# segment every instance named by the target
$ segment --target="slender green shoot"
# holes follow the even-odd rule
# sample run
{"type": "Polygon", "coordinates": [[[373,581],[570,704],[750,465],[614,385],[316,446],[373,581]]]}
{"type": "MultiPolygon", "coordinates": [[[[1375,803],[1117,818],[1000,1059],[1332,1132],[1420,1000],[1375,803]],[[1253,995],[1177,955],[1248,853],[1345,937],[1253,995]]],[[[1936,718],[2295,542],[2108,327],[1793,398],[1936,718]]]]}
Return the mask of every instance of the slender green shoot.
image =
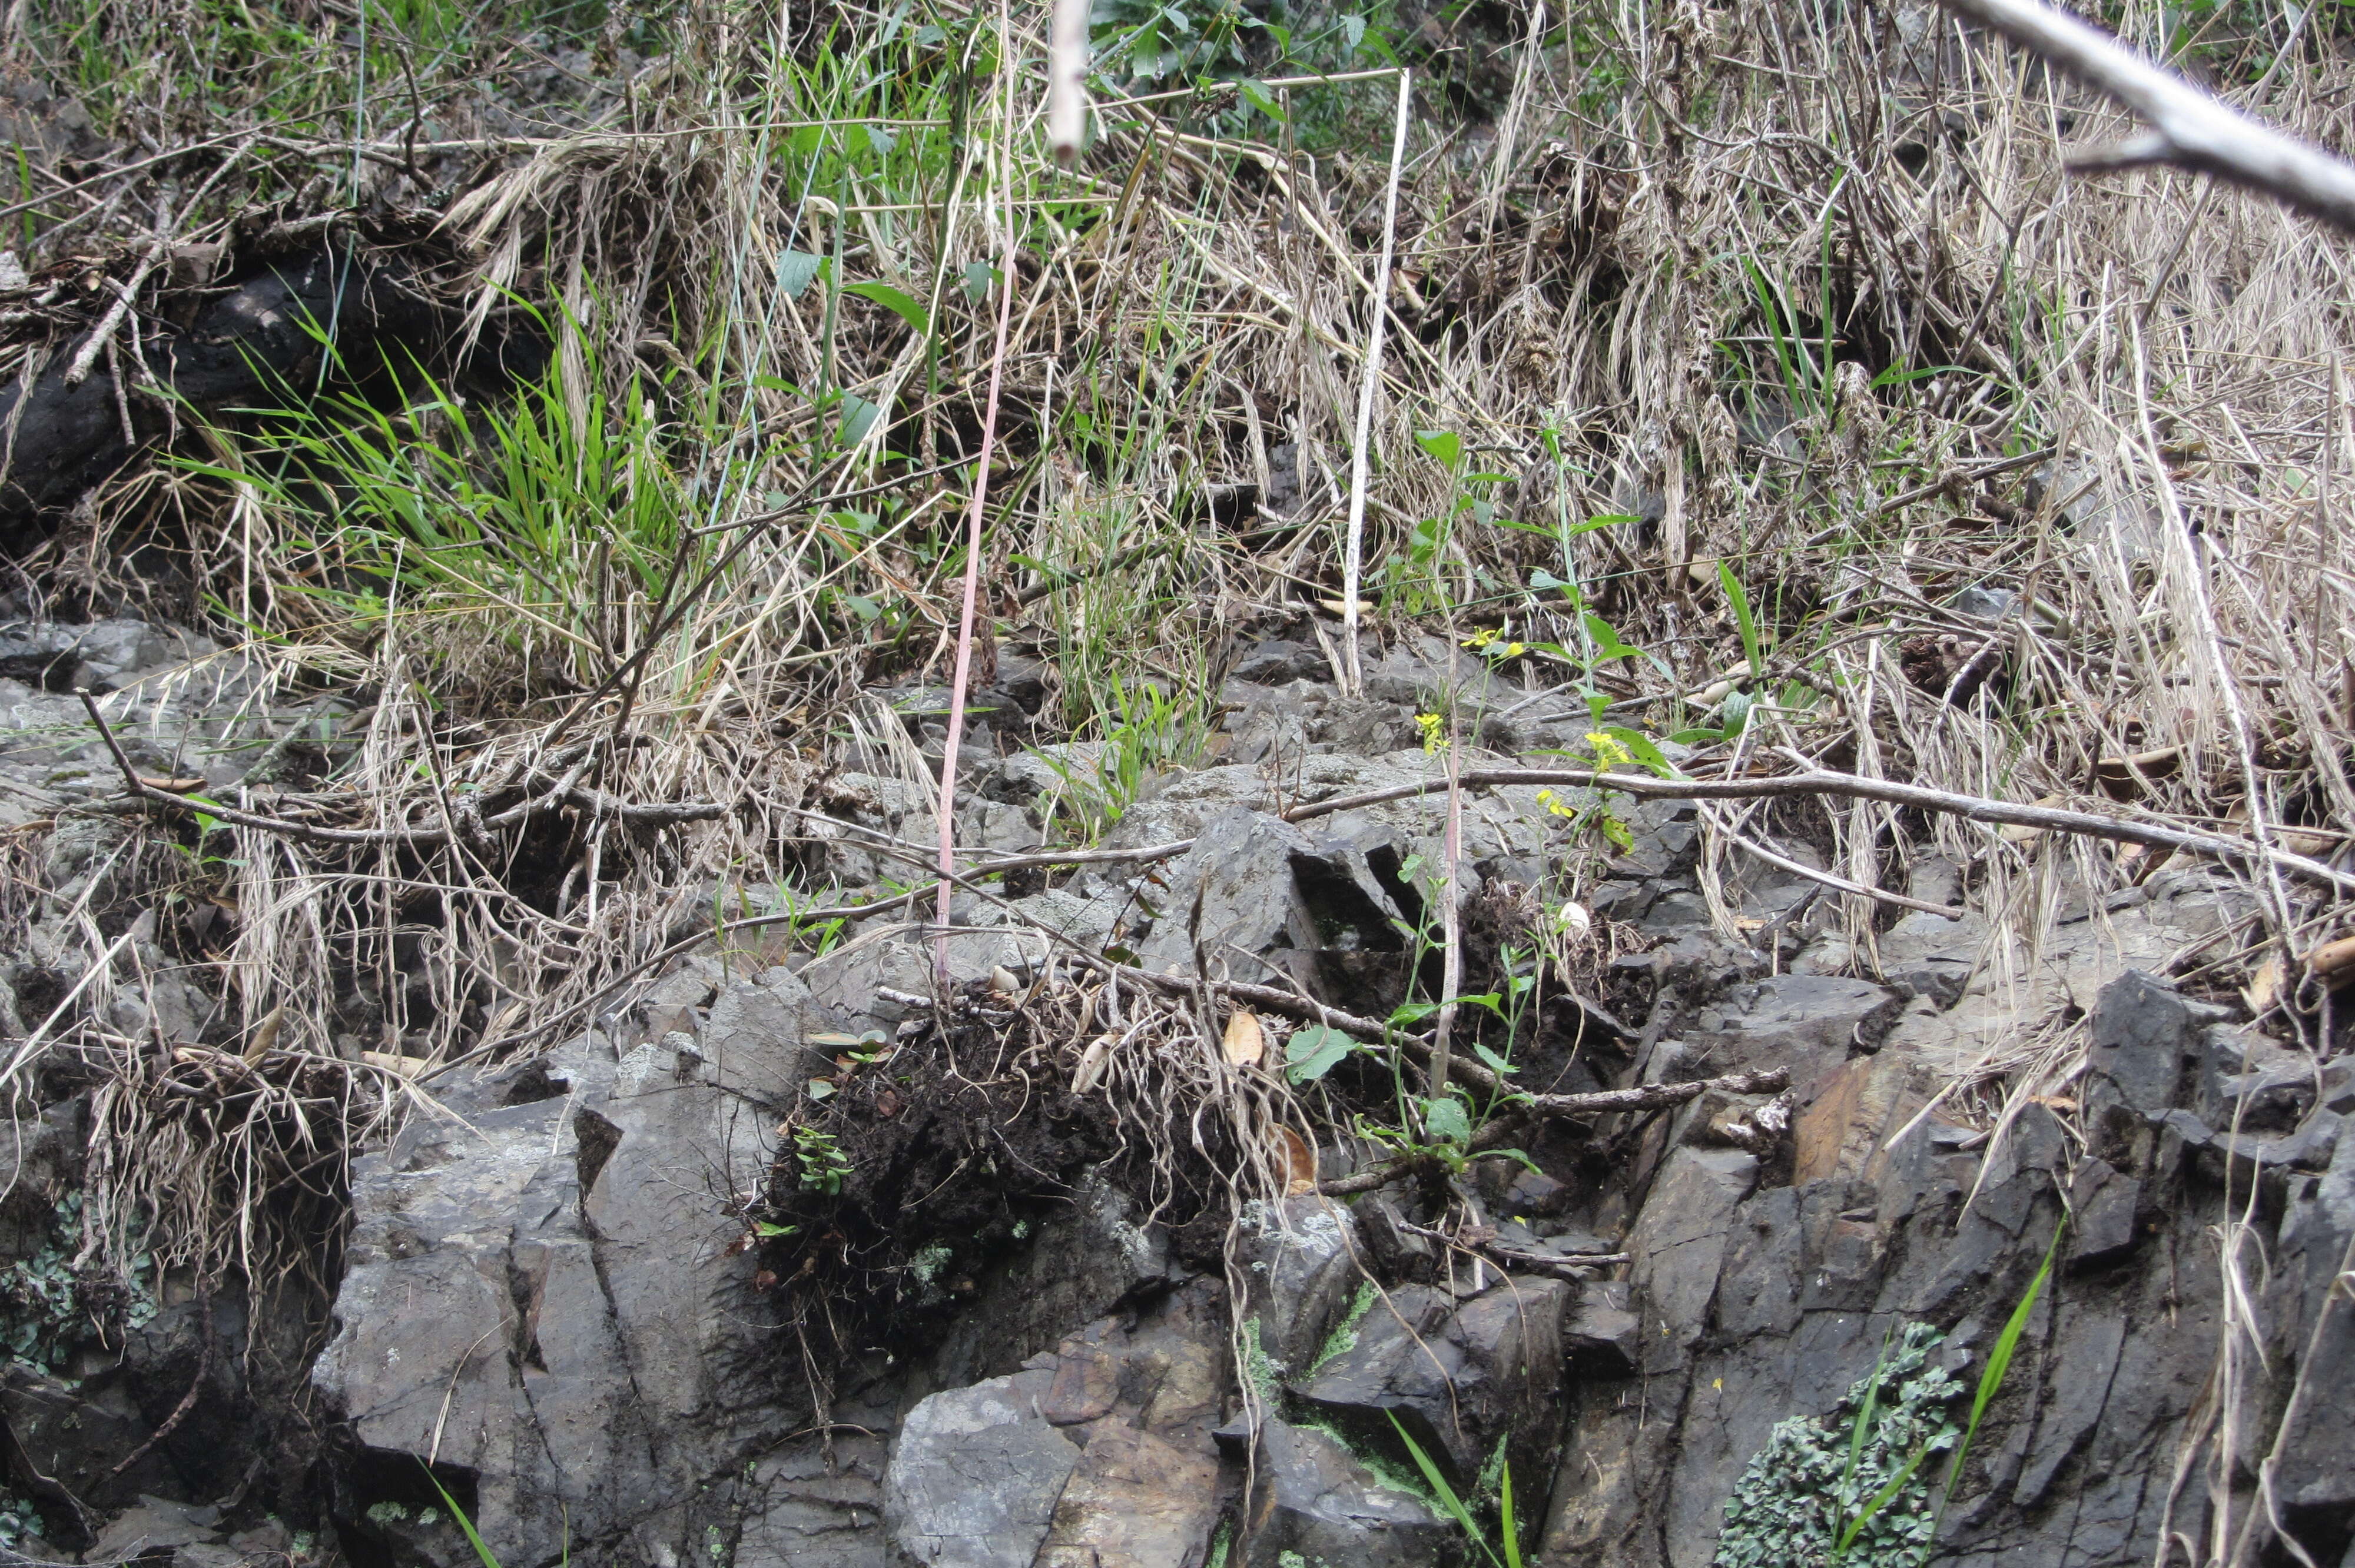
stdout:
{"type": "Polygon", "coordinates": [[[2021,1337],[2043,1289],[2052,1273],[2060,1242],[2067,1228],[2066,1216],[2057,1227],[2038,1271],[1993,1346],[1975,1393],[1971,1413],[1946,1477],[1939,1511],[1941,1520],[1983,1417],[2005,1381],[2021,1337]]]}

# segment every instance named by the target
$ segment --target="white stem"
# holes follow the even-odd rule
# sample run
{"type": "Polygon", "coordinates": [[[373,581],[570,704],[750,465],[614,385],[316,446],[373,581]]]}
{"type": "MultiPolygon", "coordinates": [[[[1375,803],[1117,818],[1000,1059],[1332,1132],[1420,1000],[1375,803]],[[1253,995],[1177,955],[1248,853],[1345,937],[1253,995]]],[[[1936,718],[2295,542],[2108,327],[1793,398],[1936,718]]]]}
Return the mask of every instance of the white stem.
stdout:
{"type": "Polygon", "coordinates": [[[1380,379],[1388,291],[1394,251],[1396,216],[1411,102],[1412,72],[1399,72],[1399,94],[1382,228],[1382,248],[1369,302],[1369,330],[1356,422],[1344,569],[1344,680],[1352,697],[1362,693],[1362,674],[1359,643],[1359,607],[1372,413],[1380,379]]]}
{"type": "Polygon", "coordinates": [[[1068,168],[1075,163],[1084,140],[1088,106],[1085,79],[1090,61],[1091,0],[1055,0],[1050,51],[1047,118],[1049,144],[1058,163],[1068,168]]]}

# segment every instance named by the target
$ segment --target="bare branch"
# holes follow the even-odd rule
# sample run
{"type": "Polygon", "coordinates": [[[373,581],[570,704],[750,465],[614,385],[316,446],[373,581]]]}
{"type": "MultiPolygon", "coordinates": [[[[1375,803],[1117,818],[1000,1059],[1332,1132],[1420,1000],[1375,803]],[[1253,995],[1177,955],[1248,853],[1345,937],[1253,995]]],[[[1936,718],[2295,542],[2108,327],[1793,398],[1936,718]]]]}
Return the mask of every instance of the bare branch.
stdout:
{"type": "Polygon", "coordinates": [[[2078,168],[2122,168],[2161,163],[2209,175],[2268,195],[2343,230],[2355,232],[2355,166],[2245,115],[2145,59],[2114,37],[2040,0],[1940,0],[1948,9],[1999,33],[2043,60],[2127,105],[2151,125],[2147,134],[2075,160],[2078,168]]]}

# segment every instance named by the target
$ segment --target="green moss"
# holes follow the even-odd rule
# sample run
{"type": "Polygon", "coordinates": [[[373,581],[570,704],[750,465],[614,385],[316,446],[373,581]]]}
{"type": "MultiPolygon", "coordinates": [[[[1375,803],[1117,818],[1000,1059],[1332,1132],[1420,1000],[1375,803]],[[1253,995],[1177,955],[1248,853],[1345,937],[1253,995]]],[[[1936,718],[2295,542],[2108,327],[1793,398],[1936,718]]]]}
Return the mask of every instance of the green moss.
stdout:
{"type": "Polygon", "coordinates": [[[75,1192],[53,1205],[48,1237],[35,1253],[0,1269],[0,1351],[30,1365],[52,1371],[63,1369],[76,1348],[107,1331],[139,1328],[154,1318],[157,1310],[152,1254],[133,1251],[126,1277],[111,1277],[111,1271],[75,1267],[83,1233],[82,1198],[75,1192]]]}
{"type": "Polygon", "coordinates": [[[1327,1338],[1308,1369],[1311,1375],[1329,1361],[1353,1349],[1358,1341],[1358,1328],[1380,1295],[1373,1280],[1362,1281],[1348,1310],[1327,1338]]]}
{"type": "Polygon", "coordinates": [[[1394,1459],[1391,1455],[1357,1439],[1331,1424],[1307,1419],[1294,1419],[1291,1424],[1298,1429],[1319,1432],[1342,1446],[1386,1490],[1412,1498],[1432,1509],[1435,1517],[1444,1517],[1436,1496],[1418,1471],[1394,1459]]]}
{"type": "Polygon", "coordinates": [[[1204,1568],[1225,1568],[1231,1548],[1231,1535],[1229,1524],[1222,1520],[1215,1531],[1204,1568]]]}
{"type": "Polygon", "coordinates": [[[1935,1527],[1930,1456],[1950,1449],[1960,1436],[1946,1409],[1965,1386],[1927,1360],[1944,1337],[1927,1325],[1913,1324],[1872,1375],[1854,1384],[1842,1403],[1825,1417],[1793,1416],[1780,1424],[1738,1480],[1727,1503],[1714,1568],[1828,1568],[1843,1531],[1893,1484],[1894,1489],[1865,1520],[1838,1561],[1846,1568],[1917,1568],[1928,1559],[1935,1527]]]}
{"type": "Polygon", "coordinates": [[[1260,1319],[1254,1316],[1245,1320],[1241,1330],[1243,1372],[1263,1403],[1273,1404],[1278,1399],[1280,1380],[1286,1368],[1263,1350],[1260,1319]]]}

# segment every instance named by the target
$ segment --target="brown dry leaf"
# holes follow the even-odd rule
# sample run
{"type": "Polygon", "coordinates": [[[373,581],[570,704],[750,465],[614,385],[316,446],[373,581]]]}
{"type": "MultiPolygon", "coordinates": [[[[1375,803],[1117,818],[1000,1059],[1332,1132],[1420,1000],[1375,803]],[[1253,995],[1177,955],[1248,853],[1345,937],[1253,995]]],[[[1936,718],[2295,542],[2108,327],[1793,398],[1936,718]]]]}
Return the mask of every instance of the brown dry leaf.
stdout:
{"type": "Polygon", "coordinates": [[[1018,995],[1023,990],[1021,983],[1008,969],[1002,966],[993,966],[989,979],[992,991],[1003,995],[1018,995]]]}
{"type": "MultiPolygon", "coordinates": [[[[2256,969],[2248,983],[2241,990],[2243,999],[2253,1014],[2261,1016],[2270,1011],[2280,999],[2286,976],[2286,968],[2278,953],[2268,956],[2256,969]]],[[[2318,948],[2316,954],[2309,956],[2309,965],[2321,952],[2318,948]]]]}
{"type": "Polygon", "coordinates": [[[1075,1096],[1083,1096],[1092,1091],[1103,1078],[1108,1066],[1110,1052],[1117,1043],[1117,1035],[1107,1033],[1098,1036],[1087,1046],[1074,1070],[1071,1092],[1075,1096]]]}
{"type": "Polygon", "coordinates": [[[248,1064],[258,1064],[274,1045],[282,1026],[285,1007],[282,1001],[272,1008],[258,1023],[248,1044],[241,1054],[248,1064]]]}
{"type": "Polygon", "coordinates": [[[2181,746],[2169,746],[2130,755],[2103,758],[2094,764],[2094,781],[2115,800],[2131,801],[2143,797],[2145,781],[2155,782],[2173,777],[2180,768],[2183,753],[2181,746]]]}
{"type": "MultiPolygon", "coordinates": [[[[1998,836],[2003,842],[2018,845],[2026,845],[2034,842],[2042,837],[2048,829],[2020,824],[2009,824],[1999,828],[1998,836]]],[[[2036,806],[2046,808],[2057,808],[2065,804],[2065,798],[2060,795],[2049,795],[2033,801],[2036,806]]]]}
{"type": "MultiPolygon", "coordinates": [[[[1347,601],[1337,598],[1328,599],[1320,598],[1318,603],[1334,616],[1346,619],[1347,609],[1347,601]]],[[[1360,617],[1369,616],[1379,609],[1372,601],[1361,599],[1357,602],[1360,617]]]]}
{"type": "Polygon", "coordinates": [[[1258,1065],[1265,1055],[1264,1032],[1255,1013],[1248,1009],[1238,1008],[1231,1016],[1225,1027],[1223,1038],[1223,1055],[1228,1064],[1238,1066],[1258,1065]]]}
{"type": "Polygon", "coordinates": [[[1284,1189],[1286,1196],[1312,1192],[1316,1188],[1317,1164],[1314,1150],[1290,1127],[1278,1124],[1273,1129],[1279,1160],[1284,1172],[1284,1189]]]}

